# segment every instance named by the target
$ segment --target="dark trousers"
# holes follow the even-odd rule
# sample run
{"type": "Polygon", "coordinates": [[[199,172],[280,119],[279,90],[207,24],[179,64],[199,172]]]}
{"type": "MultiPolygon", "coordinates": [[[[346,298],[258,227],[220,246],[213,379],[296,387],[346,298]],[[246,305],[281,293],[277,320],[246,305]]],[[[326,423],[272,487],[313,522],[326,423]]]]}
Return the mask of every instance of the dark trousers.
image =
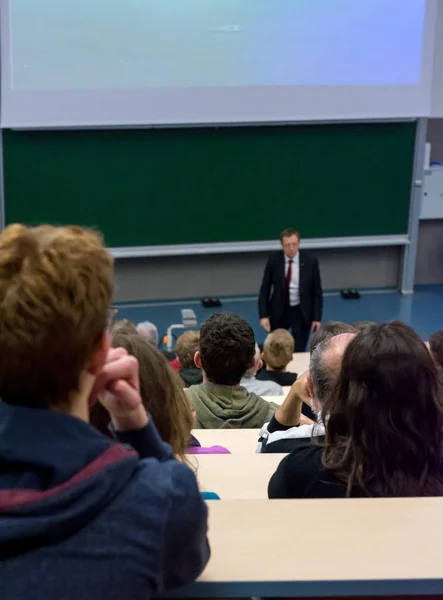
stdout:
{"type": "Polygon", "coordinates": [[[281,328],[290,330],[294,338],[295,346],[295,352],[305,352],[310,332],[310,325],[305,322],[300,306],[290,307],[289,306],[285,308],[280,320],[271,322],[272,331],[273,330],[281,328]]]}

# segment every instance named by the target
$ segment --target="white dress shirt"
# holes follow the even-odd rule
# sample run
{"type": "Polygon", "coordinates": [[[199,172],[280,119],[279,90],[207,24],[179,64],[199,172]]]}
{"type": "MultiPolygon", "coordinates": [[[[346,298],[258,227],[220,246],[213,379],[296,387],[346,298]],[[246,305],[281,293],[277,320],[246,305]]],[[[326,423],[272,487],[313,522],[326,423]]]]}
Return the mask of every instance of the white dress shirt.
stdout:
{"type": "MultiPolygon", "coordinates": [[[[292,275],[291,280],[289,286],[289,302],[291,307],[298,306],[300,303],[299,285],[300,275],[300,271],[299,254],[298,252],[294,259],[292,259],[292,275]]],[[[288,272],[290,259],[285,255],[285,279],[288,272]]]]}

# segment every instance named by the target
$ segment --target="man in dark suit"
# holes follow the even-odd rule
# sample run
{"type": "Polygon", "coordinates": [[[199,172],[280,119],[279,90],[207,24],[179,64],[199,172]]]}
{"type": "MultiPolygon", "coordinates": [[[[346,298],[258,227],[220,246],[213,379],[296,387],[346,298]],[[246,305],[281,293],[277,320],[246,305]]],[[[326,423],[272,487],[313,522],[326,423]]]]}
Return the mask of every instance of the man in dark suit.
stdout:
{"type": "Polygon", "coordinates": [[[320,328],[322,315],[323,300],[320,273],[317,259],[304,252],[299,250],[300,242],[300,233],[294,229],[286,229],[280,235],[282,250],[270,256],[266,266],[261,286],[259,298],[259,313],[261,326],[267,331],[283,328],[291,331],[295,342],[295,352],[305,352],[310,331],[315,331],[320,328]]]}

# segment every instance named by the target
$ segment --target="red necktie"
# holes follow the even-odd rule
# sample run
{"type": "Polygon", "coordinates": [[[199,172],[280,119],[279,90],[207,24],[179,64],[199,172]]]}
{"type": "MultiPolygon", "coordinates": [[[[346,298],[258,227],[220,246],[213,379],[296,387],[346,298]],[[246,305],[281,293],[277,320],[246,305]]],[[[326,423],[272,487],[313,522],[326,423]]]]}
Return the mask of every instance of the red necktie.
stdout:
{"type": "Polygon", "coordinates": [[[290,284],[292,277],[292,267],[293,259],[290,259],[288,265],[288,269],[286,275],[286,285],[288,302],[290,305],[290,284]]]}

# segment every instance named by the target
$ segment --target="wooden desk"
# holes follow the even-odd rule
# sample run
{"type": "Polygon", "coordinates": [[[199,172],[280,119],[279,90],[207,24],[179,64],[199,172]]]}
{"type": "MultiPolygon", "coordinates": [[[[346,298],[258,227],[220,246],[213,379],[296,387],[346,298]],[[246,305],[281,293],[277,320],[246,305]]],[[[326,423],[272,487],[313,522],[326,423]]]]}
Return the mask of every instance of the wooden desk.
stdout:
{"type": "Polygon", "coordinates": [[[182,597],[272,597],[379,596],[443,594],[443,498],[424,499],[347,499],[343,500],[243,501],[210,502],[209,533],[212,556],[206,569],[197,582],[176,594],[182,597]]]}
{"type": "Polygon", "coordinates": [[[202,491],[209,491],[217,493],[223,500],[231,500],[268,499],[267,490],[269,481],[281,461],[287,455],[281,454],[235,454],[231,455],[197,455],[191,458],[191,464],[197,464],[197,476],[202,491]]]}
{"type": "Polygon", "coordinates": [[[222,446],[228,449],[232,454],[241,453],[254,454],[258,445],[260,430],[256,429],[200,429],[192,431],[193,435],[197,438],[203,447],[208,447],[216,445],[222,446]]]}
{"type": "Polygon", "coordinates": [[[309,351],[304,353],[293,353],[293,360],[289,363],[287,367],[287,371],[296,373],[300,375],[304,372],[309,369],[310,355],[309,351]]]}
{"type": "Polygon", "coordinates": [[[262,396],[264,400],[265,400],[268,402],[272,402],[280,406],[281,406],[285,398],[284,394],[283,396],[262,396]]]}

